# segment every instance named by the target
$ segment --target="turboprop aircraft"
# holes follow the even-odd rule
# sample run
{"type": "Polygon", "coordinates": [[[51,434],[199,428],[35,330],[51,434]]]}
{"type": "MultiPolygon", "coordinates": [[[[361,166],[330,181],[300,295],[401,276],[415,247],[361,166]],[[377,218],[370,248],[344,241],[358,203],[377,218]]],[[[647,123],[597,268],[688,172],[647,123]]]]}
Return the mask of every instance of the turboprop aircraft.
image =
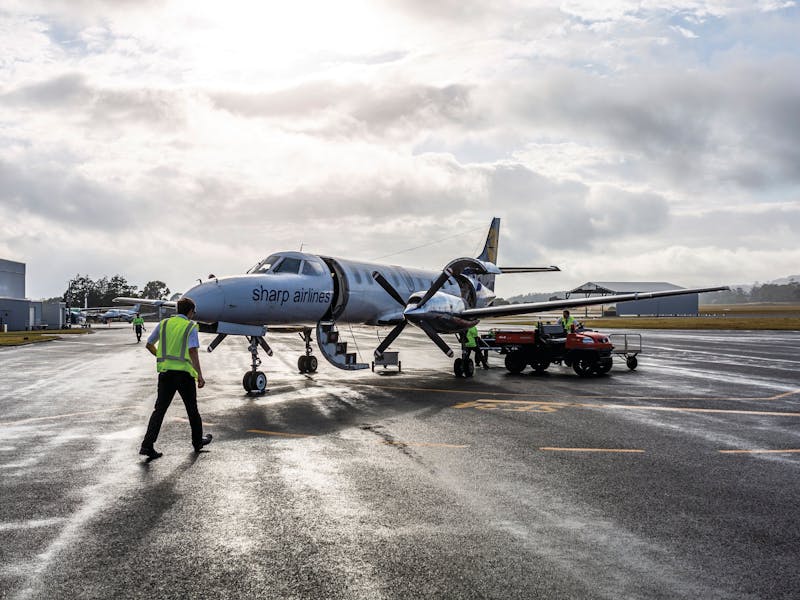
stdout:
{"type": "MultiPolygon", "coordinates": [[[[338,323],[394,327],[373,352],[379,359],[409,323],[418,327],[450,358],[454,353],[440,335],[462,333],[482,319],[502,315],[513,315],[625,301],[724,290],[728,287],[695,288],[498,306],[493,306],[495,277],[500,274],[559,271],[559,267],[497,267],[500,218],[493,218],[483,250],[477,258],[462,257],[450,261],[441,272],[350,260],[300,252],[281,252],[268,256],[244,274],[225,277],[211,276],[184,293],[196,303],[195,319],[203,332],[217,334],[207,349],[211,353],[227,335],[245,336],[253,363],[243,378],[243,387],[249,392],[264,393],[267,385],[267,376],[260,369],[259,348],[272,357],[272,351],[265,338],[267,332],[299,331],[305,343],[305,353],[297,360],[300,373],[314,373],[319,363],[313,354],[311,331],[315,326],[317,344],[322,355],[337,368],[348,370],[368,368],[369,364],[357,362],[356,353],[347,351],[347,343],[339,339],[338,323]]],[[[471,360],[458,358],[453,368],[467,376],[472,375],[471,360]]],[[[148,300],[116,297],[115,302],[135,302],[150,304],[148,300]]],[[[153,301],[165,307],[176,305],[175,301],[153,301]]]]}

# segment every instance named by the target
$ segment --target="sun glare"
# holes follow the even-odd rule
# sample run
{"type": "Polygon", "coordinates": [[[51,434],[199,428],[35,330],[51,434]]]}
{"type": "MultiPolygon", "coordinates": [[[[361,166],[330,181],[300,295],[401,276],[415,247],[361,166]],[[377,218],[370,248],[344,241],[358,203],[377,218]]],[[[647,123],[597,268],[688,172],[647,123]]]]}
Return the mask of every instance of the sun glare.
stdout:
{"type": "Polygon", "coordinates": [[[196,58],[196,67],[207,75],[229,73],[260,73],[265,75],[302,76],[302,72],[317,69],[346,58],[369,56],[385,50],[392,42],[387,25],[368,3],[357,0],[333,2],[317,2],[307,1],[253,3],[239,0],[223,3],[210,0],[205,2],[192,2],[192,15],[182,15],[188,26],[184,28],[183,50],[196,58]]]}

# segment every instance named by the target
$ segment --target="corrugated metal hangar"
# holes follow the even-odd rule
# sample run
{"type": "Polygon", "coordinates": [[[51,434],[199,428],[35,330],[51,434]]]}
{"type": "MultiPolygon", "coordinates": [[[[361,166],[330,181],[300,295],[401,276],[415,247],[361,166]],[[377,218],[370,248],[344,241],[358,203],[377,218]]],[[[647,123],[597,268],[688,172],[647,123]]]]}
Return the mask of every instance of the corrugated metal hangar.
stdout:
{"type": "MultiPolygon", "coordinates": [[[[674,297],[647,299],[616,303],[616,314],[620,316],[663,316],[686,315],[695,316],[699,314],[699,294],[688,294],[674,297]]],[[[656,291],[684,289],[680,286],[665,282],[588,282],[566,293],[567,299],[572,295],[582,295],[586,297],[656,291]]]]}
{"type": "Polygon", "coordinates": [[[59,329],[63,326],[65,318],[65,304],[61,302],[51,302],[33,301],[25,298],[26,267],[24,263],[0,259],[0,330],[21,331],[45,328],[54,329],[59,329]]]}

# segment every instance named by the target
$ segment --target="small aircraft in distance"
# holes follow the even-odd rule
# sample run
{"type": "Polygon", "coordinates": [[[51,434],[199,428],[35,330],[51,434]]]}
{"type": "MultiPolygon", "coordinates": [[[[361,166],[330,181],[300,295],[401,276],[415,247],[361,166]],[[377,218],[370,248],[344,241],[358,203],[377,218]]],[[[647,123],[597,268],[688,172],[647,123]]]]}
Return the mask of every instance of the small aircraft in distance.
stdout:
{"type": "MultiPolygon", "coordinates": [[[[196,303],[195,319],[203,332],[217,334],[207,349],[211,353],[227,335],[245,336],[252,359],[251,368],[243,377],[243,387],[249,392],[264,393],[267,385],[267,376],[260,369],[259,347],[270,357],[273,353],[265,338],[268,330],[276,333],[299,332],[305,343],[305,353],[298,358],[298,367],[301,373],[315,373],[318,364],[311,345],[311,332],[315,327],[317,344],[322,355],[337,368],[348,370],[368,368],[370,364],[357,362],[356,353],[347,351],[347,342],[341,341],[337,325],[344,323],[394,327],[373,352],[379,359],[409,323],[418,327],[450,358],[454,353],[440,335],[463,333],[482,319],[633,300],[726,290],[726,286],[685,289],[493,306],[495,277],[500,274],[559,271],[559,267],[497,267],[500,218],[493,218],[482,253],[476,258],[463,257],[452,260],[440,272],[413,268],[364,262],[293,251],[272,254],[241,275],[222,277],[211,276],[184,293],[196,303]]],[[[131,298],[115,298],[113,302],[133,302],[174,308],[175,301],[153,301],[131,298]]],[[[470,358],[458,358],[453,368],[471,376],[470,358]]]]}

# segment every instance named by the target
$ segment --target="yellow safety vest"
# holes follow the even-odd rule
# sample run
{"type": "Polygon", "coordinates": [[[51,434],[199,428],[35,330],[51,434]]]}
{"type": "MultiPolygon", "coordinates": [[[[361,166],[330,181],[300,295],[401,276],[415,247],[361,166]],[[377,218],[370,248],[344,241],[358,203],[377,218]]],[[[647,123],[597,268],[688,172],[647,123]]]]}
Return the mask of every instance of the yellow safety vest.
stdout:
{"type": "Polygon", "coordinates": [[[468,348],[473,348],[477,347],[477,343],[478,331],[474,326],[467,330],[466,335],[466,342],[465,346],[468,348]]]}
{"type": "Polygon", "coordinates": [[[565,330],[565,331],[570,332],[572,326],[574,322],[574,318],[570,315],[566,320],[563,317],[559,318],[559,322],[565,330]]]}
{"type": "Polygon", "coordinates": [[[171,370],[176,371],[186,371],[196,378],[197,373],[192,364],[189,353],[188,340],[191,330],[198,328],[195,322],[179,317],[174,316],[160,321],[159,344],[157,351],[157,372],[163,372],[171,370]]]}

